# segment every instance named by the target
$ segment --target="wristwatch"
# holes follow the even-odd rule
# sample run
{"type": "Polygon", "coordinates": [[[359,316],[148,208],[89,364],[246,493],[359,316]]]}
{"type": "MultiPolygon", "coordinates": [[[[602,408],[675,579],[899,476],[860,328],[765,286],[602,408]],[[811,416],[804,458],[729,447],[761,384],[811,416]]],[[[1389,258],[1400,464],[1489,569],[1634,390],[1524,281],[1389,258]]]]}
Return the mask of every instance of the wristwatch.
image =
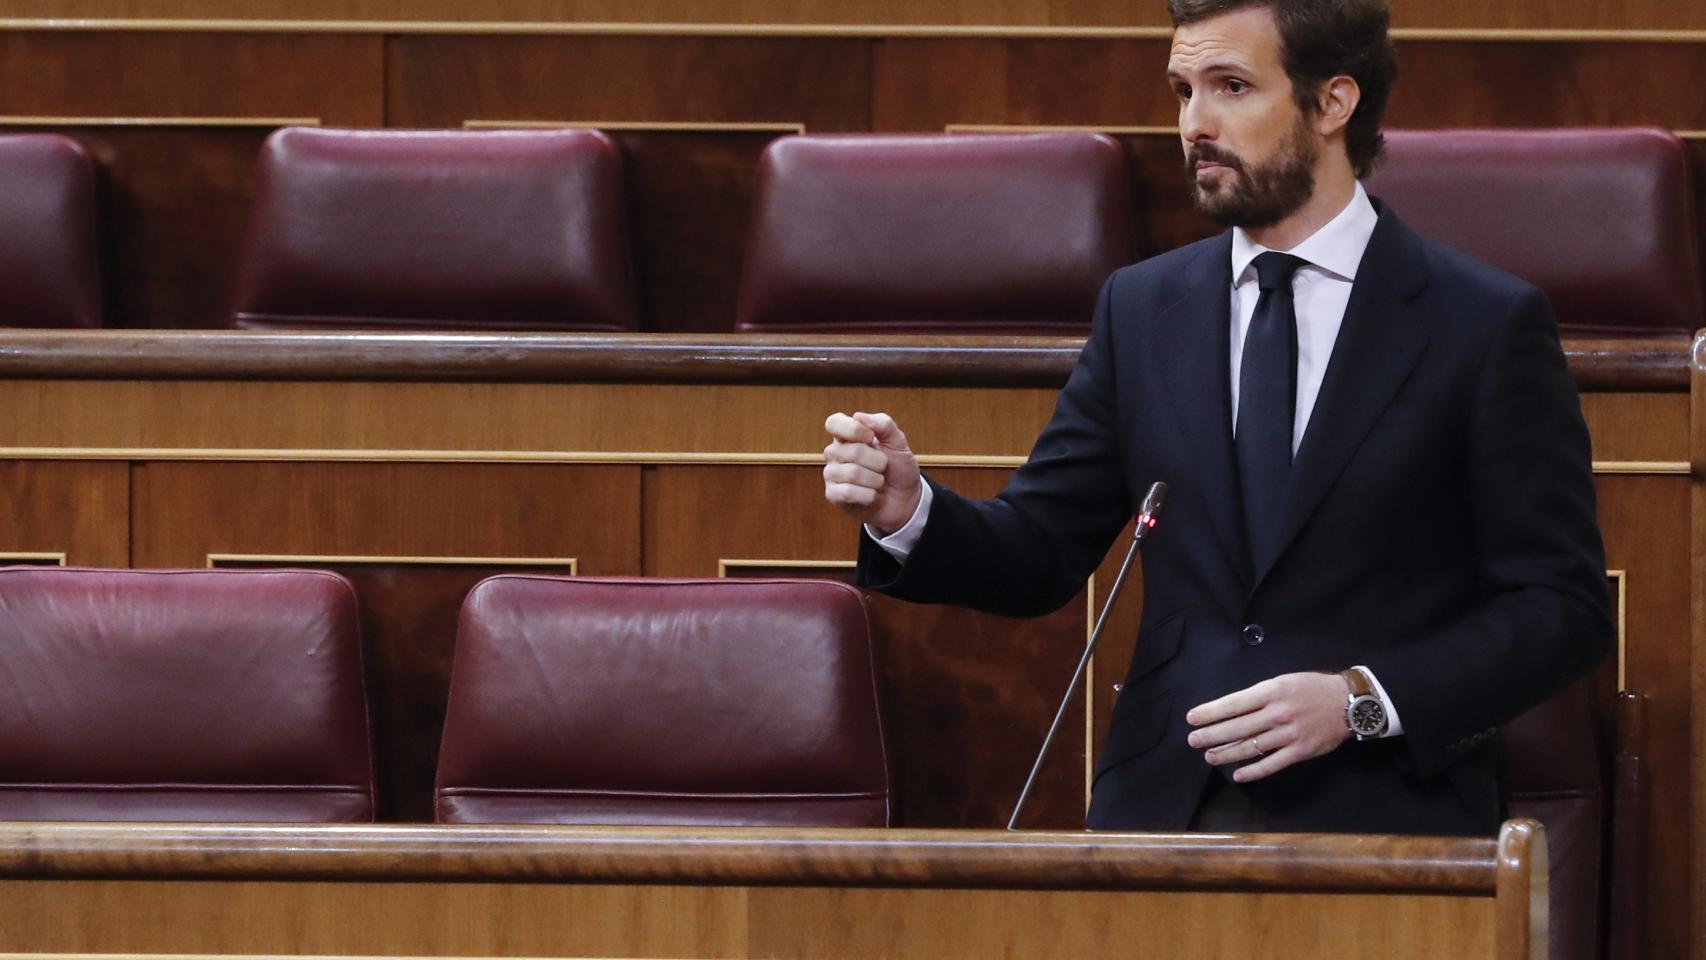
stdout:
{"type": "Polygon", "coordinates": [[[1358,741],[1382,737],[1387,732],[1389,724],[1385,706],[1377,695],[1371,680],[1363,671],[1353,668],[1344,671],[1341,675],[1348,684],[1349,690],[1345,717],[1348,728],[1358,741]]]}

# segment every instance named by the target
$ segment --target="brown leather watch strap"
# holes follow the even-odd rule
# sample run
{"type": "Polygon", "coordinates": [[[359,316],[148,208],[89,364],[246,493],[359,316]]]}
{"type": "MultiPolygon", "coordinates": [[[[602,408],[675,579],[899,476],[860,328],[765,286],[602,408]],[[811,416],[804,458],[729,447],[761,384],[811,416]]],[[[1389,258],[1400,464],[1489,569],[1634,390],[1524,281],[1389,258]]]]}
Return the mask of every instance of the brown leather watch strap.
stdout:
{"type": "Polygon", "coordinates": [[[1352,668],[1344,671],[1340,674],[1346,681],[1350,689],[1350,694],[1352,698],[1363,696],[1377,696],[1377,692],[1368,676],[1361,670],[1352,668]]]}

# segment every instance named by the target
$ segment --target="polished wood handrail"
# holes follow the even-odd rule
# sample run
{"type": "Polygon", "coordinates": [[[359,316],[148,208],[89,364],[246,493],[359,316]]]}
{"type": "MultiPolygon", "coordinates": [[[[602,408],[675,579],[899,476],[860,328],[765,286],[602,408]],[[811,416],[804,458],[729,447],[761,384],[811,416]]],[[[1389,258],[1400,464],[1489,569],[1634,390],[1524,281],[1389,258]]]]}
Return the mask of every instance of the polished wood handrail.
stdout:
{"type": "MultiPolygon", "coordinates": [[[[211,331],[13,331],[0,332],[0,378],[402,381],[743,383],[748,384],[871,384],[1058,388],[1065,382],[1083,342],[1078,338],[842,335],[450,333],[211,331]]],[[[1582,390],[1686,392],[1689,382],[1690,337],[1678,336],[1564,340],[1570,368],[1582,390]]]]}
{"type": "MultiPolygon", "coordinates": [[[[0,823],[0,878],[125,878],[569,882],[578,881],[761,884],[950,886],[1046,888],[1302,890],[1495,894],[1511,850],[1509,839],[1333,835],[1111,834],[954,831],[529,826],[121,824],[0,823]]],[[[1513,821],[1506,829],[1537,829],[1530,821],[1513,821]]]]}

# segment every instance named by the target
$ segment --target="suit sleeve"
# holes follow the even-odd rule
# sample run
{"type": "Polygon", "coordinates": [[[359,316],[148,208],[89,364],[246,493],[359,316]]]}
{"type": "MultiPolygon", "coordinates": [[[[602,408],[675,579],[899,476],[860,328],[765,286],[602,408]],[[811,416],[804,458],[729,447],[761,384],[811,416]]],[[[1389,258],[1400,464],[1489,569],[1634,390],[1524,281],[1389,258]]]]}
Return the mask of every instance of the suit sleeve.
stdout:
{"type": "Polygon", "coordinates": [[[861,536],[858,571],[859,584],[909,601],[952,604],[1009,616],[1038,616],[1059,608],[1076,595],[1130,517],[1131,508],[1118,446],[1112,327],[1114,280],[1109,280],[1099,298],[1090,335],[1046,425],[1029,456],[1001,493],[991,500],[973,501],[928,478],[936,496],[922,535],[904,564],[898,563],[865,535],[861,536]]]}
{"type": "Polygon", "coordinates": [[[1438,773],[1482,738],[1476,735],[1518,716],[1590,669],[1609,649],[1613,634],[1602,543],[1597,522],[1588,432],[1545,297],[1531,287],[1520,297],[1487,352],[1475,384],[1468,441],[1472,511],[1463,534],[1473,538],[1480,578],[1489,587],[1482,601],[1445,630],[1365,658],[1403,715],[1409,751],[1423,777],[1438,773]]]}

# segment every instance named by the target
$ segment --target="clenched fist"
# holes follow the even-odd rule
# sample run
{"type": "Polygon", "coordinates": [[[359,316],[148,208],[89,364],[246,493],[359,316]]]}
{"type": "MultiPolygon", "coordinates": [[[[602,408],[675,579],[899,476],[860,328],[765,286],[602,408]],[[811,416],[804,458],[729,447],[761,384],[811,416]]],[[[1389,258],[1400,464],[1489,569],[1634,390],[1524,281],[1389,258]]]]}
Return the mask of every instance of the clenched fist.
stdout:
{"type": "Polygon", "coordinates": [[[918,465],[904,434],[889,415],[857,412],[850,415],[835,412],[824,425],[832,440],[824,450],[825,497],[831,504],[887,537],[911,520],[921,498],[922,482],[918,465]]]}

